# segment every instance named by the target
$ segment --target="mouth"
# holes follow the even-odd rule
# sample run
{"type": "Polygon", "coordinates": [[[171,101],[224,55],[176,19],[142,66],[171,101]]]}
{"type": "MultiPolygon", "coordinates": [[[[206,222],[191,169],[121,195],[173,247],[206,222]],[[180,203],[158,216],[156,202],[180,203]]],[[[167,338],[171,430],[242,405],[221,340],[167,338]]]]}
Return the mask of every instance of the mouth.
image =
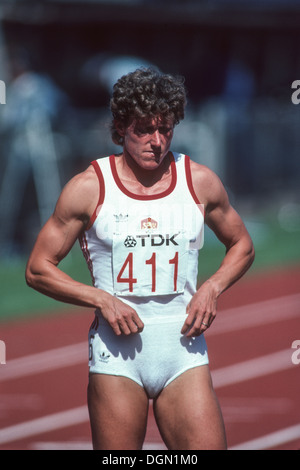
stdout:
{"type": "Polygon", "coordinates": [[[156,161],[160,161],[161,157],[162,154],[160,150],[156,151],[154,150],[150,150],[146,152],[149,156],[154,158],[156,161]]]}

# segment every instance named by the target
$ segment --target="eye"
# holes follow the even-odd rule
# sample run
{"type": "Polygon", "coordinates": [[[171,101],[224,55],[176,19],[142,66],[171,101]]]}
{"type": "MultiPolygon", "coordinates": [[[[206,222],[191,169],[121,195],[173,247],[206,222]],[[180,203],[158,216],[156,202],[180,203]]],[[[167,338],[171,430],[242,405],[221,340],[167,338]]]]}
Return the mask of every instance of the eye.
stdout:
{"type": "Polygon", "coordinates": [[[160,126],[159,129],[159,133],[163,135],[167,135],[168,133],[172,131],[172,128],[167,126],[160,126]]]}
{"type": "Polygon", "coordinates": [[[154,127],[152,126],[137,126],[135,129],[135,133],[139,135],[152,134],[154,131],[154,127]]]}
{"type": "Polygon", "coordinates": [[[157,129],[161,135],[166,135],[170,133],[173,129],[173,127],[171,126],[166,125],[162,125],[158,127],[151,125],[137,125],[134,130],[137,135],[141,136],[146,134],[151,135],[156,132],[157,129]]]}

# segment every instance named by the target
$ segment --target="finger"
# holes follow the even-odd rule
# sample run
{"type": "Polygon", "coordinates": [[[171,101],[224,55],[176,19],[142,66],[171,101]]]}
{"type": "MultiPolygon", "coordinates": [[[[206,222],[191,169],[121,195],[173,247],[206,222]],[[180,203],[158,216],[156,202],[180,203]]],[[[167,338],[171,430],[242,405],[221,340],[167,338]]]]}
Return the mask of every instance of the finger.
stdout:
{"type": "Polygon", "coordinates": [[[116,320],[109,322],[109,323],[112,329],[116,336],[120,336],[122,333],[122,332],[117,321],[118,320],[116,320]]]}
{"type": "Polygon", "coordinates": [[[119,314],[117,318],[117,319],[119,326],[120,329],[122,333],[123,334],[127,336],[133,333],[137,333],[137,329],[134,323],[135,322],[132,322],[130,315],[128,312],[122,312],[122,314],[119,314]]]}
{"type": "Polygon", "coordinates": [[[120,322],[120,327],[122,334],[126,335],[127,336],[131,334],[132,332],[130,328],[126,322],[127,321],[123,320],[121,321],[120,322]]]}
{"type": "Polygon", "coordinates": [[[193,324],[194,319],[192,315],[190,314],[189,314],[185,321],[181,330],[181,332],[183,335],[187,333],[192,326],[193,324]]]}
{"type": "Polygon", "coordinates": [[[127,322],[129,323],[127,323],[131,333],[134,334],[139,333],[143,331],[144,325],[140,319],[132,319],[127,322]]]}
{"type": "Polygon", "coordinates": [[[115,317],[117,321],[120,330],[122,334],[126,335],[135,334],[142,331],[144,327],[143,323],[139,317],[136,311],[127,304],[119,300],[115,304],[115,317]]]}
{"type": "Polygon", "coordinates": [[[209,328],[210,325],[207,319],[205,323],[204,319],[205,320],[204,318],[201,322],[201,329],[207,330],[205,329],[209,328]]]}
{"type": "Polygon", "coordinates": [[[188,332],[187,331],[186,337],[193,337],[200,336],[203,332],[204,330],[202,324],[201,326],[201,321],[197,320],[196,320],[188,332]]]}
{"type": "Polygon", "coordinates": [[[196,319],[190,330],[187,334],[186,336],[188,337],[199,336],[206,331],[209,327],[211,322],[208,321],[210,320],[207,320],[205,315],[199,315],[196,319]]]}
{"type": "Polygon", "coordinates": [[[201,322],[201,326],[202,332],[206,331],[212,324],[214,320],[216,315],[214,314],[210,314],[208,318],[206,317],[203,318],[201,322]]]}
{"type": "Polygon", "coordinates": [[[135,334],[140,332],[143,331],[144,325],[144,324],[135,310],[130,308],[130,310],[128,310],[124,316],[125,319],[130,330],[130,332],[135,334]]]}
{"type": "Polygon", "coordinates": [[[144,328],[144,324],[136,312],[135,313],[135,314],[133,318],[133,321],[136,326],[138,330],[138,332],[142,332],[144,328]]]}
{"type": "Polygon", "coordinates": [[[186,308],[186,312],[187,316],[185,321],[183,325],[181,330],[181,334],[186,334],[186,333],[190,328],[193,322],[194,318],[194,316],[191,310],[191,303],[189,303],[186,308]]]}

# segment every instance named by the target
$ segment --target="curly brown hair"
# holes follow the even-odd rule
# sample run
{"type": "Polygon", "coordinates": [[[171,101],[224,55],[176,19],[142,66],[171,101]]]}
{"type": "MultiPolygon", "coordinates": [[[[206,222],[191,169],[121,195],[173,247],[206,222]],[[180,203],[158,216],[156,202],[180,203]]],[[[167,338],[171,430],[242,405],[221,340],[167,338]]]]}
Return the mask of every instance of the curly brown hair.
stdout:
{"type": "Polygon", "coordinates": [[[179,123],[184,117],[184,111],[186,103],[186,93],[183,77],[173,76],[169,74],[163,74],[152,68],[140,68],[133,72],[123,76],[118,80],[114,86],[110,106],[113,118],[111,129],[112,139],[115,144],[119,145],[123,145],[123,138],[118,132],[115,125],[116,122],[120,123],[126,127],[131,124],[133,120],[137,120],[152,119],[158,117],[165,119],[172,119],[175,125],[179,123]]]}

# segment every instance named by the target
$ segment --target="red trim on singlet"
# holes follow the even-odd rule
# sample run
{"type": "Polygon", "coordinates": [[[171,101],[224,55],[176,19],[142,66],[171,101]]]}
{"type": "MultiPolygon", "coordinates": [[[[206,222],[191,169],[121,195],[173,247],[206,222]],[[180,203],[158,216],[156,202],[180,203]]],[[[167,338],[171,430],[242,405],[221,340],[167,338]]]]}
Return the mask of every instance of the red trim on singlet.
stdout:
{"type": "Polygon", "coordinates": [[[186,155],[185,156],[185,168],[187,183],[189,190],[196,204],[197,204],[203,215],[204,217],[204,209],[203,205],[199,200],[196,194],[193,186],[191,170],[190,163],[190,157],[186,155]]]}
{"type": "Polygon", "coordinates": [[[173,154],[171,154],[171,168],[172,178],[170,186],[164,191],[160,193],[151,195],[140,195],[133,193],[126,188],[121,181],[117,172],[115,160],[115,155],[109,156],[112,174],[116,184],[123,193],[127,196],[134,199],[141,200],[153,200],[163,198],[171,194],[175,187],[177,182],[177,176],[175,160],[173,154]]]}
{"type": "Polygon", "coordinates": [[[92,282],[95,287],[95,280],[93,270],[93,263],[91,259],[87,241],[85,234],[83,233],[79,238],[79,240],[80,246],[87,263],[88,268],[90,272],[92,278],[92,282]]]}
{"type": "Polygon", "coordinates": [[[93,225],[99,212],[99,207],[103,204],[105,196],[105,185],[103,175],[99,165],[96,160],[91,162],[91,164],[93,167],[95,171],[98,178],[99,184],[99,197],[97,205],[91,217],[88,225],[87,230],[93,225]]]}

